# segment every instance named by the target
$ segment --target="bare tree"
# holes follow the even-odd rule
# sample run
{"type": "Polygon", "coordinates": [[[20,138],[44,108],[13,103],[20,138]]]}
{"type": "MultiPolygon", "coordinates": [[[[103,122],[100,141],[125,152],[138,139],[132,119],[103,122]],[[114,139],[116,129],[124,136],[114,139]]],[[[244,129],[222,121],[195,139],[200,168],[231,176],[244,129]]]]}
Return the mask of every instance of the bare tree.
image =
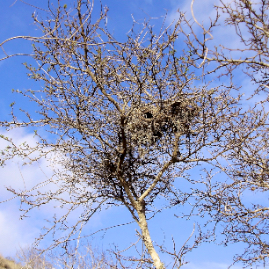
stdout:
{"type": "MultiPolygon", "coordinates": [[[[68,269],[73,268],[79,268],[108,269],[106,268],[113,269],[119,268],[117,265],[108,254],[101,251],[97,248],[92,247],[89,243],[82,245],[79,252],[74,244],[72,244],[68,247],[68,252],[62,253],[58,248],[58,251],[53,250],[48,253],[44,254],[40,254],[34,247],[30,247],[25,249],[20,249],[17,254],[17,261],[24,266],[19,268],[36,269],[47,269],[64,268],[68,269]]],[[[129,268],[127,267],[121,267],[124,268],[129,268]]]]}
{"type": "Polygon", "coordinates": [[[51,269],[55,268],[51,262],[51,259],[50,262],[47,256],[41,255],[33,248],[30,248],[30,247],[26,249],[22,249],[21,247],[20,251],[17,252],[17,262],[18,260],[19,264],[23,264],[23,267],[20,268],[35,269],[51,269]]]}
{"type": "MultiPolygon", "coordinates": [[[[213,197],[226,198],[218,193],[213,195],[199,186],[204,184],[208,187],[208,181],[197,177],[192,177],[189,171],[193,168],[202,165],[218,167],[223,157],[232,156],[232,162],[237,158],[231,154],[237,149],[245,146],[266,122],[267,113],[257,110],[242,111],[240,94],[234,95],[236,88],[232,82],[215,87],[203,82],[203,75],[197,76],[194,70],[200,60],[193,57],[193,53],[207,60],[204,53],[200,55],[197,51],[176,50],[176,41],[185,39],[189,46],[190,38],[185,36],[182,26],[186,21],[182,13],[177,21],[166,27],[165,22],[158,33],[146,20],[140,24],[135,21],[124,42],[116,40],[106,27],[107,8],[102,8],[98,21],[92,22],[93,2],[77,0],[73,10],[59,4],[54,10],[49,2],[47,20],[42,20],[36,15],[34,21],[45,35],[38,37],[15,37],[0,43],[1,48],[12,39],[23,38],[32,41],[33,51],[36,66],[25,63],[30,77],[43,83],[40,91],[27,90],[18,92],[37,104],[39,109],[36,115],[23,110],[19,120],[12,110],[12,118],[1,122],[1,126],[8,130],[18,127],[34,127],[39,141],[35,147],[26,144],[16,145],[10,137],[1,137],[11,144],[3,153],[1,159],[2,163],[16,156],[20,156],[32,163],[53,153],[58,154],[64,170],[56,171],[57,176],[47,180],[46,184],[57,184],[57,189],[44,193],[38,190],[41,184],[30,190],[19,191],[8,188],[27,205],[26,212],[42,205],[55,201],[67,209],[67,213],[54,219],[52,225],[41,238],[59,228],[69,231],[55,240],[51,247],[66,243],[78,234],[96,212],[110,206],[125,206],[142,231],[140,235],[150,259],[145,259],[147,268],[153,266],[159,269],[165,267],[151,238],[148,226],[148,220],[157,214],[154,204],[160,196],[165,198],[169,206],[184,206],[189,197],[202,197],[201,209],[213,197]],[[84,208],[80,218],[74,225],[68,226],[68,215],[79,208],[84,208]],[[189,192],[180,190],[187,183],[192,185],[189,192]],[[40,129],[48,131],[49,136],[41,135],[40,129]]],[[[175,257],[173,268],[183,266],[183,255],[205,239],[202,235],[197,237],[192,247],[184,245],[181,250],[165,251],[175,257]]],[[[215,212],[215,200],[209,207],[211,212],[215,212]]],[[[218,192],[225,193],[225,187],[218,192]]],[[[208,179],[212,175],[208,169],[208,179]]],[[[8,54],[4,59],[13,56],[8,54]]]]}
{"type": "MultiPolygon", "coordinates": [[[[248,136],[247,134],[255,121],[241,121],[239,129],[233,129],[233,139],[234,147],[223,155],[225,161],[219,162],[215,165],[229,177],[226,182],[215,182],[210,174],[206,183],[207,192],[200,192],[197,200],[202,201],[199,208],[200,212],[208,212],[212,221],[222,224],[218,227],[225,227],[222,231],[227,238],[222,242],[226,245],[230,243],[241,242],[246,244],[245,252],[236,254],[234,261],[243,261],[248,267],[260,263],[268,266],[269,247],[268,228],[268,189],[269,183],[268,125],[268,37],[269,33],[268,16],[269,5],[268,1],[235,0],[228,3],[226,1],[220,0],[220,4],[215,6],[216,10],[216,16],[207,28],[196,19],[192,7],[192,13],[195,24],[204,35],[197,34],[197,29],[185,18],[188,30],[184,29],[188,48],[192,53],[195,68],[202,68],[204,76],[216,74],[215,77],[226,79],[236,78],[238,71],[247,75],[253,83],[251,97],[261,94],[260,101],[254,105],[250,102],[245,101],[245,106],[251,106],[263,119],[263,124],[257,126],[255,132],[248,136]],[[222,29],[229,26],[234,28],[234,36],[238,37],[241,45],[237,48],[224,46],[223,44],[217,44],[218,40],[214,40],[214,34],[222,29]],[[263,197],[263,201],[251,198],[255,195],[259,197],[263,197]]],[[[242,87],[241,92],[246,91],[242,87]]]]}
{"type": "Polygon", "coordinates": [[[194,57],[201,60],[196,62],[195,66],[201,68],[202,66],[206,69],[206,74],[214,73],[218,70],[220,71],[219,75],[229,77],[239,68],[250,77],[253,82],[258,86],[256,91],[253,91],[253,94],[262,91],[268,92],[268,58],[269,54],[268,47],[268,41],[269,31],[268,18],[269,2],[261,0],[254,1],[244,0],[234,0],[228,3],[227,1],[221,0],[219,4],[215,6],[216,12],[216,17],[211,19],[210,25],[206,27],[196,19],[193,10],[194,0],[192,0],[192,14],[195,22],[203,32],[202,38],[197,32],[191,23],[185,17],[185,21],[188,26],[188,31],[185,32],[187,39],[187,44],[194,57]],[[214,43],[214,32],[221,31],[222,27],[230,27],[231,31],[234,27],[234,36],[238,37],[240,43],[240,47],[234,48],[228,47],[221,44],[214,43]]]}
{"type": "MultiPolygon", "coordinates": [[[[266,194],[268,191],[268,177],[269,173],[268,166],[268,127],[266,131],[264,126],[258,127],[255,133],[245,139],[245,130],[249,130],[250,126],[240,126],[244,128],[234,131],[234,149],[222,155],[225,159],[215,165],[229,178],[225,181],[216,182],[213,176],[209,175],[205,184],[206,191],[200,191],[197,197],[197,207],[199,212],[205,214],[206,211],[210,215],[210,220],[208,224],[212,223],[219,224],[218,229],[226,238],[221,242],[225,245],[241,242],[245,244],[245,248],[242,253],[238,252],[234,258],[234,262],[243,261],[247,267],[262,263],[265,267],[268,263],[268,217],[269,209],[267,204],[268,198],[266,194]],[[241,141],[239,146],[236,142],[241,141]]],[[[264,120],[268,120],[268,116],[264,120]]]]}
{"type": "MultiPolygon", "coordinates": [[[[25,248],[21,248],[17,253],[15,259],[9,258],[5,258],[0,255],[0,269],[47,269],[64,268],[68,269],[73,268],[79,268],[108,269],[106,268],[113,269],[120,268],[109,256],[102,251],[96,248],[94,248],[88,243],[83,245],[78,252],[76,247],[69,246],[68,253],[64,253],[55,250],[51,251],[45,255],[40,253],[33,247],[25,248]]],[[[122,268],[132,268],[123,266],[122,268]]]]}

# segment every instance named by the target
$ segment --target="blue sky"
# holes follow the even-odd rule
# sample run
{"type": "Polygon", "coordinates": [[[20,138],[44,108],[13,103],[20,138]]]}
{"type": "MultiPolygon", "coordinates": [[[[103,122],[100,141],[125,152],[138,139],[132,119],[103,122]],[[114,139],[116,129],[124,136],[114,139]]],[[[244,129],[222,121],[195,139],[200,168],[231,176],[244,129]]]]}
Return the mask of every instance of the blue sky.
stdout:
{"type": "MultiPolygon", "coordinates": [[[[190,15],[190,1],[162,0],[135,0],[131,1],[121,0],[104,0],[102,4],[109,7],[107,24],[110,30],[118,38],[124,40],[125,36],[132,24],[132,15],[137,20],[143,20],[143,18],[153,18],[152,23],[158,27],[162,21],[162,17],[167,13],[167,23],[176,18],[178,9],[185,11],[190,15]]],[[[44,224],[43,219],[54,211],[60,210],[51,206],[46,206],[29,214],[30,217],[20,220],[19,201],[13,200],[0,204],[0,254],[7,256],[13,256],[19,247],[25,247],[33,243],[34,239],[38,236],[44,224]]],[[[0,119],[6,117],[10,110],[9,104],[15,101],[20,107],[34,109],[33,104],[18,95],[11,93],[11,89],[36,89],[41,86],[36,82],[27,78],[26,71],[22,63],[30,59],[26,57],[14,57],[0,63],[1,96],[0,101],[0,119]]],[[[21,166],[21,160],[15,159],[1,169],[0,178],[0,201],[11,198],[9,193],[5,191],[5,186],[10,186],[22,189],[25,185],[32,186],[37,182],[44,180],[52,174],[52,169],[48,166],[52,163],[47,160],[43,160],[32,166],[21,166]]],[[[0,15],[1,19],[0,42],[9,37],[20,35],[39,35],[38,31],[32,22],[31,15],[36,8],[14,0],[6,0],[1,2],[0,15]]],[[[152,238],[159,243],[165,242],[166,247],[172,247],[172,235],[179,246],[191,235],[194,220],[187,221],[174,218],[174,210],[168,210],[156,216],[154,220],[149,222],[152,238]]],[[[226,248],[213,244],[204,244],[185,257],[190,263],[183,268],[194,269],[218,269],[227,268],[232,262],[232,255],[242,247],[241,245],[231,246],[226,248]]],[[[135,234],[136,224],[129,225],[108,230],[105,234],[101,232],[97,234],[91,239],[95,245],[105,249],[117,244],[121,250],[136,240],[135,234]]],[[[124,208],[112,208],[96,215],[92,220],[87,228],[90,233],[103,228],[131,221],[131,218],[124,208]]],[[[197,19],[208,23],[208,16],[214,14],[212,4],[217,2],[212,0],[204,1],[196,1],[194,8],[197,19]]],[[[31,48],[29,43],[22,40],[18,40],[5,45],[7,53],[29,53],[31,48]]],[[[9,134],[18,143],[25,141],[35,144],[34,134],[26,130],[15,130],[9,134]]],[[[229,37],[229,29],[225,27],[221,33],[216,33],[217,42],[226,42],[235,47],[239,45],[238,41],[229,37]]],[[[28,0],[28,3],[44,8],[47,1],[28,0]]],[[[242,83],[249,87],[248,80],[244,78],[242,83]]],[[[70,6],[71,0],[61,2],[70,6]]],[[[0,148],[6,145],[0,141],[0,148]]],[[[98,12],[98,4],[96,0],[96,9],[98,12]]],[[[4,53],[0,52],[1,58],[4,53]]],[[[235,266],[231,268],[242,268],[235,266]]]]}

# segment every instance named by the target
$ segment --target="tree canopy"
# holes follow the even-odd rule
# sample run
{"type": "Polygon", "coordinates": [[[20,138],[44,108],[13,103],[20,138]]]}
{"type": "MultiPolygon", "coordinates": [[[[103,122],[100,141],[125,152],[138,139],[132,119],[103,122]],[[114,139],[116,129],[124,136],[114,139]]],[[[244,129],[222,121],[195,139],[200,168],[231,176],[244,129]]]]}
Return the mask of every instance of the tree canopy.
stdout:
{"type": "MultiPolygon", "coordinates": [[[[32,189],[20,191],[8,188],[27,205],[26,212],[55,200],[68,211],[56,219],[40,239],[58,229],[69,231],[53,241],[51,248],[66,243],[79,233],[97,211],[113,206],[124,206],[140,229],[138,236],[144,243],[148,257],[136,257],[137,266],[163,268],[167,266],[161,260],[159,252],[169,253],[174,259],[174,267],[180,268],[184,263],[184,255],[204,241],[210,240],[216,230],[212,229],[210,234],[201,229],[192,246],[186,244],[179,250],[167,251],[153,243],[147,221],[161,211],[173,207],[186,218],[193,216],[206,217],[208,226],[223,227],[225,238],[223,243],[244,242],[247,246],[244,253],[236,253],[235,261],[243,261],[247,266],[256,263],[268,264],[268,208],[263,204],[253,204],[245,197],[248,192],[268,192],[268,111],[266,98],[259,102],[250,102],[244,98],[243,91],[233,77],[241,66],[254,82],[252,97],[261,92],[267,92],[268,14],[268,3],[262,0],[254,4],[247,0],[234,0],[232,6],[223,1],[216,8],[217,14],[208,28],[199,23],[193,13],[193,24],[184,13],[179,13],[179,19],[169,24],[165,20],[158,32],[147,19],[141,23],[135,22],[123,41],[116,39],[105,24],[109,9],[102,6],[98,19],[93,18],[93,2],[76,0],[71,8],[58,2],[58,7],[49,2],[45,20],[34,14],[33,20],[43,34],[38,37],[28,36],[16,37],[3,41],[0,45],[2,49],[15,39],[22,38],[32,42],[34,64],[25,63],[30,78],[43,83],[39,90],[18,90],[18,92],[36,104],[38,109],[35,113],[23,110],[18,116],[12,107],[11,118],[1,121],[1,126],[8,130],[15,128],[32,128],[39,140],[35,146],[24,143],[17,146],[10,137],[0,136],[10,144],[2,153],[1,162],[3,166],[7,160],[20,156],[30,163],[56,155],[62,168],[44,183],[55,185],[49,192],[39,191],[39,185],[32,189]],[[237,49],[238,54],[230,53],[233,49],[212,45],[214,33],[222,19],[225,25],[233,25],[244,46],[237,49]],[[77,222],[69,226],[68,215],[82,208],[82,213],[77,222]],[[161,199],[163,207],[157,210],[155,202],[161,199]],[[247,34],[240,30],[241,25],[249,30],[247,34]],[[203,34],[197,33],[197,27],[202,30],[203,34]],[[193,174],[195,168],[202,172],[193,174]]],[[[6,54],[2,61],[15,56],[6,54]]]]}

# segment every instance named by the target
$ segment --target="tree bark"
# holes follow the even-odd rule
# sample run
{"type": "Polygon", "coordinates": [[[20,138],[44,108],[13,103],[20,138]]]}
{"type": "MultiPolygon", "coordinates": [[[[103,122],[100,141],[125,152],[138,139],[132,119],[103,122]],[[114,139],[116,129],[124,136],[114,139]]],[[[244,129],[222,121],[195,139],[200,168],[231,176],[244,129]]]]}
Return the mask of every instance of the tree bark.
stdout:
{"type": "Polygon", "coordinates": [[[138,203],[138,207],[139,225],[142,233],[143,239],[143,241],[148,251],[148,252],[152,259],[155,267],[157,268],[155,269],[163,269],[165,268],[163,263],[161,262],[160,258],[153,245],[150,235],[146,218],[145,211],[144,201],[138,203]]]}

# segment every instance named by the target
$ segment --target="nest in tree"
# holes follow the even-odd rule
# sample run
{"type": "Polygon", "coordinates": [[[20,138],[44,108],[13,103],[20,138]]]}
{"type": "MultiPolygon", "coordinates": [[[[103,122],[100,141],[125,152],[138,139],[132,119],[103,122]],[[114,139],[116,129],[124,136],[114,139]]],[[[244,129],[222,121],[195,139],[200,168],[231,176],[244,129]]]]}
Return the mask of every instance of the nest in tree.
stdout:
{"type": "Polygon", "coordinates": [[[128,129],[133,139],[138,141],[136,142],[145,144],[150,143],[150,144],[154,143],[160,139],[164,136],[169,135],[171,136],[174,133],[178,132],[182,135],[186,134],[187,135],[190,131],[190,127],[191,123],[195,117],[199,114],[199,109],[193,102],[183,101],[177,101],[172,103],[166,104],[162,104],[162,106],[152,105],[144,105],[132,111],[131,118],[128,129]]]}

